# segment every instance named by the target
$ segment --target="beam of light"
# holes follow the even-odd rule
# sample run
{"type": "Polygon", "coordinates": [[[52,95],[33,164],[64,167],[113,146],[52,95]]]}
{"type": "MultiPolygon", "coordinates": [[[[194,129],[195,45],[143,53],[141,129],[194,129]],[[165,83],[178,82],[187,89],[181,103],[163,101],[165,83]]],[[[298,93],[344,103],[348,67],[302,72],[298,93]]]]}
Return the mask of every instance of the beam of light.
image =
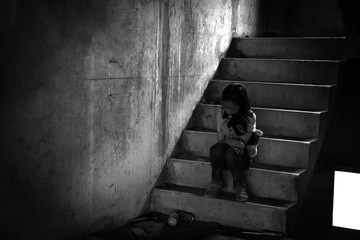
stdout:
{"type": "Polygon", "coordinates": [[[356,230],[360,230],[360,174],[347,172],[335,171],[334,186],[333,216],[333,226],[338,227],[347,228],[356,230]]]}

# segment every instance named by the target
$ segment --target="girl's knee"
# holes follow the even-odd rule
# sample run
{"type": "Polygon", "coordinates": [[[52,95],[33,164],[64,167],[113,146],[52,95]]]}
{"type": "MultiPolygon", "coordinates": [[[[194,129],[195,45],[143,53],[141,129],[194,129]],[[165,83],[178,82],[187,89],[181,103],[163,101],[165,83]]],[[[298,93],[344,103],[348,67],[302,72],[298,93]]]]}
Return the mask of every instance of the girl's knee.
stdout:
{"type": "Polygon", "coordinates": [[[240,156],[233,147],[230,147],[226,150],[225,155],[225,159],[228,161],[233,161],[237,160],[240,156]]]}
{"type": "Polygon", "coordinates": [[[244,154],[243,150],[240,154],[233,148],[229,148],[226,152],[225,156],[226,162],[229,165],[233,165],[238,167],[238,169],[242,171],[248,169],[250,166],[250,162],[251,164],[250,158],[247,156],[246,151],[244,154]]]}
{"type": "Polygon", "coordinates": [[[213,145],[210,149],[210,155],[216,156],[223,155],[225,154],[227,147],[227,146],[221,143],[217,143],[213,145]]]}

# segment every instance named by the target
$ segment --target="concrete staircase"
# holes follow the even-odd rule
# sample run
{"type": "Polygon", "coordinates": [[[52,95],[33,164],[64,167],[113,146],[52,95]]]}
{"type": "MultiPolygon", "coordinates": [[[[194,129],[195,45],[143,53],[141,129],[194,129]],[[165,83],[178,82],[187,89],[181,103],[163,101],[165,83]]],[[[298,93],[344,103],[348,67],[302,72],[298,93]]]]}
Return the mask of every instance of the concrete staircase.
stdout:
{"type": "Polygon", "coordinates": [[[183,132],[174,152],[164,168],[157,187],[153,189],[151,197],[151,210],[166,213],[179,209],[194,213],[198,220],[218,222],[225,225],[259,231],[268,230],[287,234],[291,233],[296,223],[296,216],[301,207],[308,182],[317,159],[329,116],[341,68],[345,55],[345,38],[234,38],[230,47],[226,58],[222,59],[217,74],[210,82],[201,101],[196,108],[187,127],[183,132]],[[240,82],[246,86],[253,109],[257,116],[257,127],[265,132],[259,143],[259,152],[252,166],[245,174],[251,196],[247,203],[236,202],[232,188],[232,176],[227,170],[225,176],[227,185],[219,197],[214,199],[202,197],[210,182],[211,169],[209,159],[209,149],[216,141],[216,112],[220,105],[221,93],[225,86],[234,82],[240,82]]]}

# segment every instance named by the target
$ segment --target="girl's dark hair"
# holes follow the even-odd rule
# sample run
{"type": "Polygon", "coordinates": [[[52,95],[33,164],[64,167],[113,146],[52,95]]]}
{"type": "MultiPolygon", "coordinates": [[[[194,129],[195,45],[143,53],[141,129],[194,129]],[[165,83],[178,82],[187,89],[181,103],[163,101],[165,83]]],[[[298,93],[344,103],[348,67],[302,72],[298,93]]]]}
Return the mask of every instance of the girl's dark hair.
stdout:
{"type": "MultiPolygon", "coordinates": [[[[233,115],[232,119],[229,122],[229,127],[233,125],[234,125],[234,130],[236,125],[240,123],[240,124],[246,131],[249,116],[252,117],[250,110],[251,110],[250,106],[250,102],[248,96],[246,88],[241,84],[230,84],[223,90],[222,97],[222,101],[230,101],[240,106],[239,111],[237,114],[233,115]]],[[[228,114],[224,112],[223,118],[227,118],[228,114]]]]}
{"type": "Polygon", "coordinates": [[[240,105],[239,114],[243,115],[244,116],[248,116],[250,112],[250,103],[247,92],[246,88],[241,84],[230,84],[223,90],[222,97],[222,101],[230,101],[238,105],[240,105]]]}

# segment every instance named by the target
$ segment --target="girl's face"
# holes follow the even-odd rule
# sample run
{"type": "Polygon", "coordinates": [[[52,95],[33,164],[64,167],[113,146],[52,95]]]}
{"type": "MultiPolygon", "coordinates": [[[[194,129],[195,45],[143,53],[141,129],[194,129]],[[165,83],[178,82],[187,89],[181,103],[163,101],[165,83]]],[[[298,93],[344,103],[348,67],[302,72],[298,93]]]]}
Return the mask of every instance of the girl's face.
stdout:
{"type": "Polygon", "coordinates": [[[224,110],[227,114],[232,115],[237,114],[239,111],[240,107],[241,106],[231,101],[224,101],[223,104],[224,110]]]}

